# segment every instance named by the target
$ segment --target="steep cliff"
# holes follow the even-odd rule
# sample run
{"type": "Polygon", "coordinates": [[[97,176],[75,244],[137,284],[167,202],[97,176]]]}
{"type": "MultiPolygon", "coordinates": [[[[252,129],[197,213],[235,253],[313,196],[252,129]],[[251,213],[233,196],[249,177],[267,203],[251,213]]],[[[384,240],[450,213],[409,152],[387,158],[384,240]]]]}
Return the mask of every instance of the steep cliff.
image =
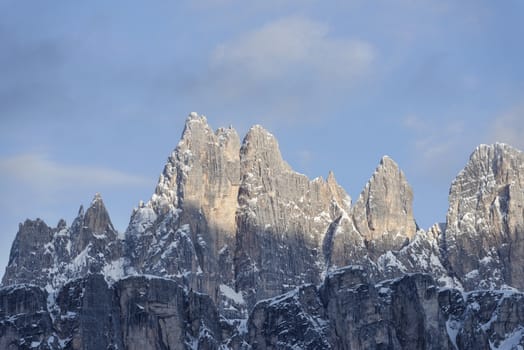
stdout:
{"type": "Polygon", "coordinates": [[[447,257],[454,273],[461,278],[465,288],[497,288],[506,284],[520,289],[524,289],[524,153],[504,144],[481,145],[472,154],[466,166],[452,183],[449,197],[450,205],[447,216],[447,227],[445,234],[447,257]]]}
{"type": "Polygon", "coordinates": [[[322,247],[324,237],[331,223],[349,210],[350,198],[336,182],[332,173],[327,182],[320,178],[310,181],[306,176],[294,172],[281,156],[275,137],[258,125],[249,130],[244,140],[240,153],[242,179],[238,197],[239,209],[237,213],[237,241],[235,267],[237,288],[247,292],[249,303],[281,293],[303,283],[319,283],[321,273],[325,268],[326,258],[323,254],[322,247]]]}
{"type": "Polygon", "coordinates": [[[71,279],[83,276],[89,273],[104,273],[108,280],[115,280],[122,276],[121,266],[124,261],[122,236],[117,233],[112,224],[100,194],[96,194],[89,208],[84,212],[82,205],[70,228],[62,219],[55,228],[51,228],[40,219],[28,220],[21,224],[11,250],[9,262],[2,281],[3,286],[21,283],[31,283],[44,287],[49,291],[56,289],[71,279]]]}
{"type": "Polygon", "coordinates": [[[383,281],[377,284],[371,283],[365,269],[359,266],[352,266],[335,271],[327,276],[321,287],[303,286],[281,296],[258,303],[250,316],[248,323],[248,342],[255,349],[470,349],[518,349],[524,345],[524,294],[515,292],[487,291],[464,293],[454,289],[439,289],[432,278],[426,274],[412,274],[396,279],[383,281]]]}
{"type": "Polygon", "coordinates": [[[53,228],[39,219],[25,221],[18,229],[0,291],[0,344],[5,348],[76,349],[252,348],[359,349],[473,349],[522,344],[524,308],[522,294],[511,288],[524,289],[524,153],[505,145],[479,146],[451,186],[447,222],[425,230],[418,228],[412,211],[413,192],[401,168],[390,158],[384,156],[354,205],[333,174],[312,180],[294,171],[282,158],[276,138],[261,126],[253,126],[241,142],[234,128],[212,130],[204,117],[192,112],[188,118],[179,144],[170,155],[150,200],[134,209],[126,233],[117,233],[99,193],[85,212],[82,206],[70,227],[62,220],[53,228]]]}
{"type": "Polygon", "coordinates": [[[356,229],[365,239],[368,250],[375,256],[390,250],[398,250],[409,243],[417,230],[412,208],[413,192],[404,174],[392,159],[386,156],[382,160],[352,209],[352,216],[356,229]]]}
{"type": "Polygon", "coordinates": [[[135,210],[126,233],[127,254],[130,258],[130,264],[126,267],[129,273],[144,273],[182,278],[191,286],[212,296],[216,301],[219,297],[219,284],[224,283],[232,286],[234,278],[233,257],[235,244],[237,199],[240,182],[240,143],[236,130],[219,128],[215,133],[209,126],[205,117],[193,113],[188,117],[180,142],[169,158],[150,201],[135,210]]]}

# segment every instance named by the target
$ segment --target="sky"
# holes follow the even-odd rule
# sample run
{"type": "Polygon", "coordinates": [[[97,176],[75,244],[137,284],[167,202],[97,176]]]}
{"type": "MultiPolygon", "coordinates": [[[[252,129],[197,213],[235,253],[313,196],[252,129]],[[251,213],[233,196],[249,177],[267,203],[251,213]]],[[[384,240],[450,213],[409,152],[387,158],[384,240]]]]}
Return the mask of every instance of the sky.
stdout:
{"type": "Polygon", "coordinates": [[[414,190],[414,216],[422,229],[445,220],[449,186],[479,143],[505,142],[524,150],[524,2],[518,0],[496,1],[400,0],[364,1],[276,0],[254,1],[227,0],[161,1],[50,1],[0,0],[0,270],[6,265],[19,222],[39,217],[54,227],[61,217],[71,224],[81,204],[88,207],[95,193],[100,192],[116,228],[124,232],[133,208],[142,200],[149,200],[167,158],[179,140],[187,115],[192,111],[206,115],[211,128],[233,125],[243,136],[252,124],[261,124],[278,138],[284,159],[296,170],[312,178],[334,172],[338,181],[355,201],[384,154],[397,161],[414,190]]]}

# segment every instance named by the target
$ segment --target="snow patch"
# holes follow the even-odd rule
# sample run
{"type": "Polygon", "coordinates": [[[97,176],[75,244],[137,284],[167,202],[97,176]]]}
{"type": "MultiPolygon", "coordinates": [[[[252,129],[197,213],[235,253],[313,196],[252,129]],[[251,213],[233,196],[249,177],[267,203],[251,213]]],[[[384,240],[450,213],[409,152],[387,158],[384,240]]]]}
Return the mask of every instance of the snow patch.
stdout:
{"type": "Polygon", "coordinates": [[[246,303],[241,292],[235,292],[235,290],[228,286],[222,283],[219,287],[221,293],[227,298],[235,302],[236,304],[245,305],[246,303]]]}
{"type": "Polygon", "coordinates": [[[120,258],[107,264],[103,266],[103,274],[105,278],[107,283],[115,282],[122,278],[124,275],[124,258],[120,258]]]}
{"type": "Polygon", "coordinates": [[[524,328],[520,327],[515,331],[507,336],[500,344],[496,345],[490,341],[490,349],[499,350],[524,350],[524,346],[520,345],[521,341],[524,336],[524,328]]]}
{"type": "Polygon", "coordinates": [[[449,338],[451,342],[454,347],[454,349],[458,350],[459,349],[456,342],[456,339],[459,332],[462,327],[462,323],[456,320],[451,319],[446,321],[446,330],[449,338]]]}

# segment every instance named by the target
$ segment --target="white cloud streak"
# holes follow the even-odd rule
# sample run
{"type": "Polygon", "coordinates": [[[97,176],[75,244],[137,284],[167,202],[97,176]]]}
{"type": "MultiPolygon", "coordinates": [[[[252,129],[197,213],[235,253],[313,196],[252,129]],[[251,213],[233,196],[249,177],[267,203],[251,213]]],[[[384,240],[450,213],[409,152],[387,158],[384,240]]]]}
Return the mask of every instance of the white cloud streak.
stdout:
{"type": "Polygon", "coordinates": [[[405,128],[413,133],[414,136],[412,149],[415,168],[425,176],[430,177],[434,180],[444,180],[449,181],[461,165],[464,160],[464,156],[463,152],[457,150],[465,150],[465,154],[473,150],[467,148],[472,147],[470,138],[465,136],[465,125],[462,120],[444,121],[440,122],[422,118],[415,116],[408,116],[402,121],[405,128]]]}
{"type": "Polygon", "coordinates": [[[52,192],[61,189],[85,187],[120,186],[132,186],[145,184],[147,180],[141,177],[127,174],[117,170],[105,168],[74,165],[61,164],[48,159],[45,155],[39,154],[20,154],[15,156],[0,158],[0,170],[2,177],[39,191],[52,192]]]}
{"type": "Polygon", "coordinates": [[[235,70],[252,78],[266,80],[275,79],[298,69],[303,69],[316,79],[339,80],[354,79],[367,72],[375,56],[375,51],[372,45],[364,41],[344,38],[334,38],[329,35],[329,27],[323,23],[299,17],[290,17],[271,22],[256,30],[247,33],[233,40],[218,46],[212,54],[212,66],[216,69],[235,70]]]}

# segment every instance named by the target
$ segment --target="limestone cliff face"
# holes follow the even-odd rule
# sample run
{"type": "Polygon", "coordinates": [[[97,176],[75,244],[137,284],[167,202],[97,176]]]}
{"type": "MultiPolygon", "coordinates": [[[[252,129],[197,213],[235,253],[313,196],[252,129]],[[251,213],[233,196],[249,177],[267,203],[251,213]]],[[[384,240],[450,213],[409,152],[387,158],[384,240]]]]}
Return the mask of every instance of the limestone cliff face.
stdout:
{"type": "Polygon", "coordinates": [[[152,199],[152,206],[160,213],[166,212],[170,207],[182,209],[182,216],[187,215],[184,219],[194,225],[191,221],[193,212],[200,212],[205,217],[208,228],[212,230],[216,248],[221,249],[226,241],[230,241],[236,230],[235,217],[238,191],[240,180],[240,160],[239,156],[240,144],[239,137],[234,129],[218,128],[215,133],[209,126],[205,117],[192,114],[188,117],[180,142],[166,164],[152,199]]]}
{"type": "Polygon", "coordinates": [[[439,289],[428,274],[414,274],[374,284],[363,267],[351,266],[328,273],[321,286],[305,285],[278,296],[258,302],[247,320],[229,320],[221,317],[210,296],[192,291],[171,279],[148,276],[129,276],[113,284],[107,284],[103,275],[93,274],[68,282],[51,294],[34,285],[18,285],[0,288],[0,349],[74,350],[123,349],[155,350],[160,349],[231,349],[238,350],[261,349],[469,349],[517,349],[524,344],[524,294],[507,291],[484,291],[465,293],[449,288],[439,289]]]}
{"type": "Polygon", "coordinates": [[[380,254],[390,250],[398,250],[412,239],[417,229],[412,210],[413,192],[403,173],[392,159],[386,156],[382,160],[352,209],[352,216],[356,229],[364,238],[368,248],[372,254],[380,254]]]}
{"type": "Polygon", "coordinates": [[[137,209],[133,215],[127,232],[129,254],[132,258],[130,270],[146,273],[183,277],[196,289],[204,291],[216,299],[219,283],[233,284],[233,258],[236,228],[235,216],[240,178],[239,138],[235,130],[221,128],[215,131],[210,128],[205,117],[192,113],[187,119],[181,140],[169,158],[151,200],[137,209]]]}
{"type": "Polygon", "coordinates": [[[101,196],[97,193],[86,213],[81,206],[77,216],[70,227],[62,219],[55,228],[48,227],[41,219],[27,220],[21,224],[10,253],[10,260],[1,284],[7,285],[19,283],[30,283],[51,289],[57,288],[72,278],[76,278],[89,273],[107,273],[109,278],[116,278],[121,275],[117,268],[123,258],[123,247],[122,242],[111,222],[101,196]]]}
{"type": "Polygon", "coordinates": [[[465,293],[449,288],[439,289],[434,280],[428,274],[412,274],[374,284],[363,267],[351,266],[331,272],[319,287],[306,285],[280,296],[262,301],[256,305],[248,320],[247,342],[255,349],[416,349],[517,349],[524,344],[524,333],[522,329],[524,305],[524,294],[514,292],[486,291],[465,293]]]}
{"type": "MultiPolygon", "coordinates": [[[[413,192],[403,173],[395,162],[385,155],[381,160],[377,168],[347,216],[343,216],[334,221],[326,238],[330,245],[330,267],[339,267],[351,264],[359,264],[365,267],[373,278],[394,278],[408,272],[432,271],[440,265],[438,248],[435,256],[435,240],[428,240],[429,236],[423,231],[419,231],[416,239],[417,229],[412,210],[413,192]]],[[[440,273],[447,274],[444,269],[439,269],[440,273]]]]}
{"type": "Polygon", "coordinates": [[[131,277],[124,279],[113,285],[108,285],[101,274],[93,274],[67,283],[50,296],[45,290],[35,286],[19,285],[0,289],[0,349],[79,350],[122,349],[158,350],[156,349],[218,349],[222,341],[222,331],[217,310],[209,296],[189,291],[175,281],[160,278],[142,277],[131,277]]]}
{"type": "Polygon", "coordinates": [[[46,283],[47,276],[38,277],[41,270],[51,268],[53,264],[53,256],[39,248],[44,246],[52,241],[55,230],[49,227],[40,219],[35,220],[27,220],[22,224],[19,225],[19,230],[13,243],[7,268],[2,280],[2,284],[7,285],[22,283],[38,283],[43,279],[42,283],[46,283]]]}
{"type": "Polygon", "coordinates": [[[479,286],[486,288],[508,284],[521,289],[524,288],[524,154],[508,145],[496,144],[494,145],[481,145],[473,152],[468,163],[452,183],[449,197],[450,205],[447,217],[447,228],[445,234],[449,261],[452,269],[463,281],[468,288],[479,286]]]}
{"type": "MultiPolygon", "coordinates": [[[[90,255],[103,254],[105,250],[113,245],[117,240],[117,233],[112,224],[108,213],[102,199],[101,195],[97,193],[91,203],[84,215],[83,207],[80,208],[78,216],[73,222],[71,228],[71,256],[75,257],[87,249],[93,254],[90,255]]],[[[114,247],[110,247],[110,251],[106,252],[111,256],[111,260],[121,257],[120,247],[114,247]]],[[[93,270],[92,268],[90,272],[100,272],[101,266],[93,270]]]]}
{"type": "Polygon", "coordinates": [[[96,195],[86,211],[82,207],[70,227],[62,220],[53,228],[38,219],[20,224],[0,290],[0,348],[76,349],[81,348],[188,348],[211,349],[317,348],[472,349],[481,346],[523,345],[524,299],[519,292],[466,292],[478,288],[496,288],[508,285],[524,289],[524,154],[506,145],[479,146],[451,186],[447,222],[424,230],[417,228],[412,210],[413,192],[400,168],[390,157],[384,157],[354,205],[332,175],[312,180],[296,172],[284,161],[274,136],[259,125],[251,128],[241,143],[234,128],[212,130],[205,117],[193,113],[188,117],[180,142],[169,157],[151,199],[134,210],[125,234],[116,232],[100,195],[96,195]]]}
{"type": "Polygon", "coordinates": [[[335,181],[333,174],[328,175],[328,182],[320,178],[310,181],[306,176],[294,172],[282,157],[275,137],[260,126],[255,126],[249,130],[244,140],[240,153],[242,179],[238,199],[239,209],[237,213],[237,244],[235,262],[237,288],[246,291],[251,302],[280,293],[302,283],[318,283],[325,260],[322,250],[323,239],[331,223],[349,210],[350,198],[335,181]]]}

